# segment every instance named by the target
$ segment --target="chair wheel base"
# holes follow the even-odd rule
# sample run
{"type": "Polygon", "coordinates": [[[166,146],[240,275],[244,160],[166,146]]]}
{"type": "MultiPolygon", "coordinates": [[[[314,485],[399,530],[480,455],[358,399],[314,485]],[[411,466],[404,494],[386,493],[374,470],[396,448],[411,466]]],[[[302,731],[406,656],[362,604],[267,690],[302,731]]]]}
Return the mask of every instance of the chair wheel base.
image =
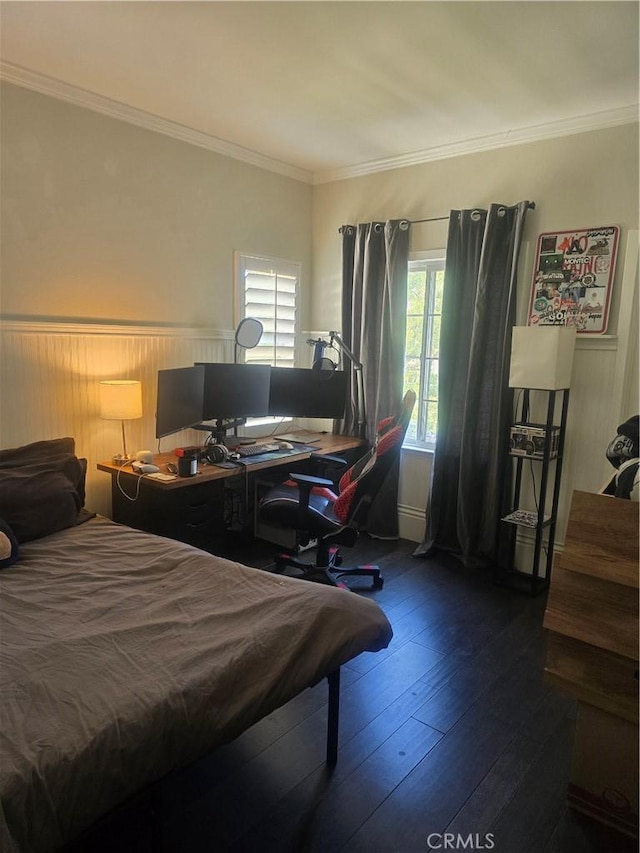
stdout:
{"type": "Polygon", "coordinates": [[[275,556],[275,573],[283,573],[288,566],[300,571],[300,575],[292,575],[303,579],[343,587],[347,586],[341,581],[345,577],[367,577],[372,579],[372,589],[378,590],[383,588],[384,581],[379,566],[370,564],[354,567],[342,566],[342,558],[337,548],[330,548],[328,566],[305,563],[288,553],[281,553],[275,556]]]}

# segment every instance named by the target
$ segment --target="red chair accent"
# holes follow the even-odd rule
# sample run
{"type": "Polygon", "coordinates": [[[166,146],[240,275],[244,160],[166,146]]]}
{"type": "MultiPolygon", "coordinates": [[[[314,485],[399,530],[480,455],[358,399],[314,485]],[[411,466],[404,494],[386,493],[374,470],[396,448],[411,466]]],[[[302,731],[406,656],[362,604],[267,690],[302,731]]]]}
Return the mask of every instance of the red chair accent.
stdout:
{"type": "MultiPolygon", "coordinates": [[[[376,439],[371,449],[341,477],[337,495],[331,491],[332,481],[319,477],[301,474],[290,474],[290,480],[271,489],[263,496],[259,506],[259,515],[267,524],[298,531],[303,544],[317,539],[317,551],[313,564],[306,563],[289,554],[281,554],[276,557],[276,571],[283,572],[290,566],[298,571],[294,576],[318,582],[343,586],[338,581],[343,576],[367,576],[372,578],[374,588],[381,588],[383,584],[379,566],[369,565],[344,568],[337,545],[351,547],[355,544],[359,531],[365,526],[369,508],[399,455],[416,398],[412,390],[405,394],[401,410],[397,416],[386,418],[378,423],[376,439]]],[[[323,457],[318,454],[316,458],[320,463],[323,457]]]]}

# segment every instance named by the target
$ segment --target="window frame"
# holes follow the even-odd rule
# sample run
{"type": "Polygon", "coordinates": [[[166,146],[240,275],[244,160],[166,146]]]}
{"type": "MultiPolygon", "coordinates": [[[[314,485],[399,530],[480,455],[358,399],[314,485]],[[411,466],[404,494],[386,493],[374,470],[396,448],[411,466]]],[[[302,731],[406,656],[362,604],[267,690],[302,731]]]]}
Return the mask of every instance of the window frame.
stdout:
{"type": "MultiPolygon", "coordinates": [[[[236,325],[247,316],[254,316],[246,314],[246,274],[251,271],[264,274],[291,278],[295,279],[294,291],[294,311],[292,341],[290,346],[292,367],[296,365],[297,347],[300,331],[300,288],[302,264],[296,261],[237,251],[234,254],[234,269],[235,291],[234,316],[236,325]]],[[[277,357],[277,316],[272,350],[272,357],[267,363],[277,367],[279,361],[277,357]]],[[[264,345],[258,344],[257,350],[264,352],[264,345]]],[[[246,351],[242,351],[241,358],[245,361],[246,351]]],[[[259,363],[266,363],[268,361],[249,360],[259,363]]],[[[277,307],[277,289],[274,303],[277,307]]]]}
{"type": "MultiPolygon", "coordinates": [[[[416,438],[406,435],[403,445],[404,449],[433,452],[435,448],[435,437],[431,440],[426,434],[426,411],[429,401],[426,395],[428,380],[425,369],[426,362],[436,360],[430,354],[433,335],[433,317],[441,317],[441,313],[433,313],[436,292],[434,286],[429,286],[429,273],[444,272],[446,251],[442,249],[431,250],[410,252],[408,264],[408,274],[423,269],[427,272],[427,289],[423,313],[423,320],[420,358],[420,376],[419,387],[415,389],[417,398],[416,403],[417,433],[416,438]]],[[[405,349],[405,365],[407,355],[405,349]]]]}
{"type": "MultiPolygon", "coordinates": [[[[249,271],[295,278],[294,297],[294,315],[293,338],[291,348],[292,366],[296,365],[300,332],[300,289],[302,266],[301,262],[250,253],[236,250],[234,254],[234,317],[236,328],[239,322],[247,316],[246,311],[246,275],[249,271]]],[[[252,435],[263,431],[266,426],[276,428],[281,425],[291,424],[292,418],[263,416],[259,418],[249,418],[241,431],[244,435],[252,435]]],[[[239,362],[246,363],[247,350],[240,347],[236,349],[239,362]]],[[[254,359],[252,363],[268,363],[277,366],[277,357],[267,361],[254,359]]],[[[277,335],[276,331],[271,355],[276,356],[277,348],[276,341],[277,335]]],[[[260,350],[260,343],[256,349],[260,350]]]]}

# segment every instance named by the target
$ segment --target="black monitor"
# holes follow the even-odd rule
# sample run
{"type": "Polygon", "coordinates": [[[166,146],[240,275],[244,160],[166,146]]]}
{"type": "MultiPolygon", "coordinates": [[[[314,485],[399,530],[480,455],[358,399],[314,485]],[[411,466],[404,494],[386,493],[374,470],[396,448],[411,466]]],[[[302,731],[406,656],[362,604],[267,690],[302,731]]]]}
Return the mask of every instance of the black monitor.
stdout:
{"type": "Polygon", "coordinates": [[[306,417],[311,418],[344,418],[348,378],[347,372],[339,370],[333,371],[317,370],[302,368],[291,368],[271,367],[271,376],[268,414],[275,416],[306,417]]]}
{"type": "Polygon", "coordinates": [[[200,366],[159,370],[157,385],[156,438],[159,438],[192,427],[202,420],[204,379],[204,368],[200,366]]]}
{"type": "Polygon", "coordinates": [[[204,384],[203,407],[201,420],[239,419],[265,416],[268,412],[270,377],[271,368],[267,365],[255,365],[224,363],[198,363],[204,370],[204,384]]]}

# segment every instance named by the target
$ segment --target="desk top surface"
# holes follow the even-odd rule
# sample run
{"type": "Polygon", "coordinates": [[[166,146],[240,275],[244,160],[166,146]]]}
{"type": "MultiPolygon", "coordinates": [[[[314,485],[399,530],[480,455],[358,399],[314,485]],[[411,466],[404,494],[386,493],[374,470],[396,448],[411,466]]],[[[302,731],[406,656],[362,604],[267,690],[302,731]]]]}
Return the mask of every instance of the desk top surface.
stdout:
{"type": "MultiPolygon", "coordinates": [[[[143,475],[148,483],[163,489],[183,488],[202,482],[240,476],[246,471],[255,472],[307,459],[314,452],[325,454],[338,453],[365,445],[365,442],[357,438],[302,430],[267,438],[257,439],[257,444],[276,440],[300,442],[304,445],[313,445],[313,452],[307,449],[299,451],[295,448],[285,453],[279,452],[266,461],[252,462],[248,465],[239,463],[231,467],[220,467],[216,465],[199,462],[197,475],[187,477],[174,476],[170,479],[157,479],[152,475],[143,475]]],[[[99,470],[115,475],[119,472],[121,477],[140,477],[129,465],[121,466],[108,460],[97,464],[99,470]]],[[[153,454],[154,464],[158,466],[161,474],[168,474],[167,463],[177,464],[177,458],[172,451],[153,454]]]]}

